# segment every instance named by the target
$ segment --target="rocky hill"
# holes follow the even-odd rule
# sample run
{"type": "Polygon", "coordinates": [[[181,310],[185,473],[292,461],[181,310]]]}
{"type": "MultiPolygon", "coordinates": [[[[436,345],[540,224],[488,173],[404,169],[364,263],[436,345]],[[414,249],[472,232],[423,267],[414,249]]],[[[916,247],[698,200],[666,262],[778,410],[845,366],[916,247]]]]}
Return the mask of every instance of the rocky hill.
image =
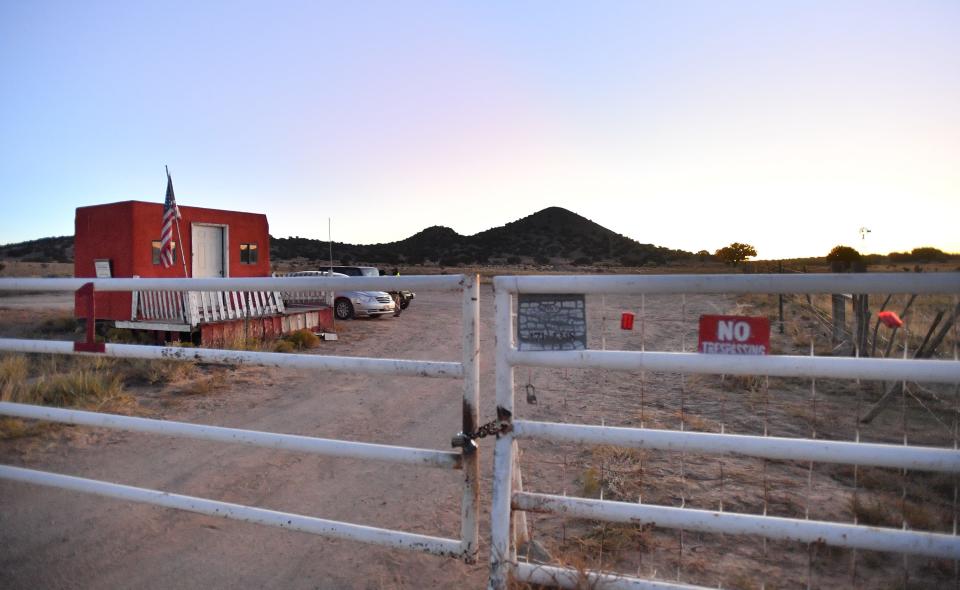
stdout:
{"type": "MultiPolygon", "coordinates": [[[[408,265],[435,263],[445,266],[492,263],[515,264],[522,262],[546,263],[560,261],[582,264],[591,264],[604,261],[631,266],[641,266],[648,263],[661,264],[671,260],[691,257],[692,253],[640,243],[605,228],[571,211],[558,207],[550,207],[519,220],[469,236],[464,236],[447,227],[437,226],[429,227],[406,239],[390,243],[361,245],[333,242],[333,257],[342,263],[369,262],[402,263],[408,265]]],[[[277,260],[301,257],[320,261],[328,259],[328,242],[303,238],[271,238],[271,258],[277,260]]]]}

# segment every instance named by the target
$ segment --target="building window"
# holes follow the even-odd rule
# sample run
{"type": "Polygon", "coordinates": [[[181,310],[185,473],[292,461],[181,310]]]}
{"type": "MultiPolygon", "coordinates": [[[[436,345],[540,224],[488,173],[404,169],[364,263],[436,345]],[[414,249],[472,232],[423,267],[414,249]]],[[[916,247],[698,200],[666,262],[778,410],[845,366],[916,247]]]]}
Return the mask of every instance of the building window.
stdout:
{"type": "Polygon", "coordinates": [[[243,264],[256,264],[258,261],[258,243],[242,243],[240,246],[240,262],[243,264]]]}
{"type": "MultiPolygon", "coordinates": [[[[152,262],[155,266],[161,264],[161,240],[156,240],[152,242],[152,262]]],[[[171,242],[173,253],[173,260],[176,261],[177,259],[176,241],[171,242]]]]}

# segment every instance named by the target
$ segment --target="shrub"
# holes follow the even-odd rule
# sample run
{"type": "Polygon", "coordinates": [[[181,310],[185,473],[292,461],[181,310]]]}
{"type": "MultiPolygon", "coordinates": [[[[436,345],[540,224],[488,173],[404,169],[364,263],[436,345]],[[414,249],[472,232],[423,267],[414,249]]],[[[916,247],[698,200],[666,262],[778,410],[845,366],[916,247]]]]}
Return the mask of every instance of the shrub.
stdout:
{"type": "Polygon", "coordinates": [[[309,330],[302,329],[291,333],[284,338],[289,343],[298,350],[301,350],[314,348],[319,345],[319,338],[309,330]]]}
{"type": "Polygon", "coordinates": [[[631,253],[632,254],[627,254],[620,257],[619,261],[622,266],[631,267],[639,267],[643,266],[647,263],[648,259],[645,254],[641,254],[631,253]]]}
{"type": "Polygon", "coordinates": [[[289,353],[294,351],[295,349],[294,345],[288,340],[280,340],[275,343],[274,352],[283,353],[289,353]]]}
{"type": "Polygon", "coordinates": [[[71,316],[50,318],[42,322],[34,331],[34,335],[42,337],[71,335],[80,331],[81,327],[80,322],[71,316]]]}

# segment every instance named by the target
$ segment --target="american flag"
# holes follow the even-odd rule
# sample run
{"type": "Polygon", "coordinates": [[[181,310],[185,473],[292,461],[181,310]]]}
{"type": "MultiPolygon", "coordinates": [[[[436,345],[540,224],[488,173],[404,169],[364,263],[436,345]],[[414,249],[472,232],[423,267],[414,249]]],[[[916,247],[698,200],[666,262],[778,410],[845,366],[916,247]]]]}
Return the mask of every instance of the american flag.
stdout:
{"type": "Polygon", "coordinates": [[[162,222],[160,254],[161,262],[165,268],[172,267],[175,261],[174,256],[173,227],[175,221],[181,217],[179,210],[176,204],[171,177],[167,169],[167,185],[162,222]]]}

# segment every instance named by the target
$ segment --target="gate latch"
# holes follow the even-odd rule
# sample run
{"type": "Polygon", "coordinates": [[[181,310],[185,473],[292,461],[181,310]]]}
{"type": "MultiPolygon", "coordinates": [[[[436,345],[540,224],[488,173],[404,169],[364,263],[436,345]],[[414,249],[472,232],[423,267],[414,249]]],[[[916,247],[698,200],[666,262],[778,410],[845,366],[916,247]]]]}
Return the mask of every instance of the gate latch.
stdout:
{"type": "Polygon", "coordinates": [[[459,432],[451,439],[451,446],[455,448],[459,447],[463,448],[465,454],[473,452],[478,448],[476,440],[490,436],[498,435],[507,431],[511,423],[497,419],[480,426],[475,432],[459,432]]]}

